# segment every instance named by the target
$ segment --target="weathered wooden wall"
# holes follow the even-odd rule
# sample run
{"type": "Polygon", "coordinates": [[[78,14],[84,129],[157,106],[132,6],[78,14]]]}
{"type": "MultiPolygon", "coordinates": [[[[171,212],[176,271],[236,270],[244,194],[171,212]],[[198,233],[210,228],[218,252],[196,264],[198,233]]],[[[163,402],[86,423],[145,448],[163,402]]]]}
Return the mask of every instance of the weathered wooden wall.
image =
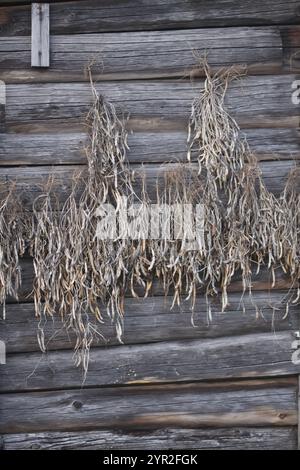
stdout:
{"type": "MultiPolygon", "coordinates": [[[[30,1],[5,0],[0,7],[0,79],[7,83],[7,105],[1,116],[0,153],[0,180],[16,179],[28,206],[40,189],[40,185],[52,171],[62,199],[67,195],[71,172],[85,165],[84,146],[86,137],[83,119],[91,100],[86,67],[91,60],[96,60],[95,73],[97,88],[130,113],[130,161],[137,168],[144,162],[150,183],[161,170],[161,163],[185,158],[186,125],[191,101],[201,86],[201,73],[192,84],[188,77],[195,63],[194,50],[200,55],[206,51],[213,67],[235,64],[248,66],[248,76],[231,85],[227,98],[228,108],[237,119],[259,160],[268,187],[277,194],[281,191],[288,172],[300,158],[299,109],[291,100],[292,82],[300,77],[300,1],[258,0],[244,1],[172,0],[87,0],[50,3],[50,69],[31,68],[30,1]]],[[[288,319],[280,308],[274,312],[270,305],[278,305],[290,286],[288,279],[278,272],[276,286],[272,290],[270,277],[265,270],[253,281],[253,297],[265,315],[257,319],[251,299],[245,298],[246,314],[242,313],[240,303],[241,282],[238,276],[231,287],[229,310],[223,315],[217,301],[213,306],[213,324],[207,325],[203,298],[198,299],[195,318],[196,327],[191,326],[188,306],[170,311],[170,300],[163,297],[160,286],[155,286],[152,297],[144,301],[127,297],[124,346],[118,344],[109,325],[104,326],[107,343],[95,345],[91,354],[90,370],[84,388],[80,371],[75,369],[72,360],[72,338],[65,340],[58,321],[46,325],[47,336],[52,338],[47,355],[41,355],[38,348],[31,290],[33,271],[31,259],[23,260],[23,284],[19,303],[9,302],[6,321],[1,321],[0,338],[5,340],[8,352],[7,366],[0,366],[0,422],[1,444],[4,449],[111,448],[174,448],[295,449],[298,445],[299,390],[298,379],[300,368],[291,363],[293,333],[299,328],[299,307],[292,308],[288,319]]]]}

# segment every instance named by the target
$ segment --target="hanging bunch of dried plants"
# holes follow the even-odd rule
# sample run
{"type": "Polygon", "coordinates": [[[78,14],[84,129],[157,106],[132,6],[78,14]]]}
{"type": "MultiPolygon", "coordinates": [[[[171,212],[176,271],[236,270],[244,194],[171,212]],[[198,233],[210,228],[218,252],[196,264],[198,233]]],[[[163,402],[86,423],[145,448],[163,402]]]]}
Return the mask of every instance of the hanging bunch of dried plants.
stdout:
{"type": "MultiPolygon", "coordinates": [[[[75,361],[87,373],[90,347],[94,340],[102,337],[101,324],[107,320],[114,323],[118,340],[122,340],[125,296],[128,291],[136,298],[141,291],[143,296],[148,296],[154,281],[160,281],[166,296],[172,294],[172,306],[179,305],[183,299],[190,301],[192,313],[199,293],[206,296],[208,317],[211,321],[211,300],[220,296],[223,310],[229,305],[228,291],[236,274],[241,276],[243,288],[242,296],[251,291],[253,276],[265,265],[270,271],[275,285],[275,271],[280,268],[290,276],[293,292],[285,298],[286,305],[299,302],[300,293],[299,283],[300,269],[299,229],[300,199],[298,188],[299,169],[292,172],[280,197],[276,198],[265,186],[259,166],[236,122],[226,110],[225,97],[229,83],[241,75],[234,67],[213,75],[208,65],[204,62],[206,77],[204,88],[193,102],[188,129],[188,145],[187,162],[165,167],[163,176],[157,180],[155,199],[151,199],[144,175],[137,183],[126,159],[128,148],[125,116],[118,116],[115,106],[100,95],[91,79],[93,102],[87,118],[89,141],[86,148],[87,172],[74,174],[70,194],[62,205],[54,188],[54,177],[50,177],[42,192],[34,202],[28,240],[35,270],[34,293],[35,311],[39,321],[39,342],[41,349],[45,351],[44,325],[47,319],[59,315],[66,330],[75,334],[75,361]]],[[[24,253],[26,222],[19,215],[21,211],[13,189],[8,192],[1,191],[0,224],[0,300],[3,304],[7,295],[17,296],[20,280],[19,256],[24,253]]]]}
{"type": "Polygon", "coordinates": [[[279,267],[290,274],[294,286],[299,280],[299,272],[296,267],[299,254],[297,246],[299,242],[299,219],[297,215],[299,196],[295,189],[295,171],[289,180],[281,198],[276,198],[265,186],[257,160],[252,153],[246,140],[241,134],[238,124],[228,113],[225,106],[225,96],[229,83],[240,76],[240,71],[233,68],[222,70],[214,75],[205,61],[203,65],[206,75],[204,89],[194,101],[191,112],[188,137],[188,160],[195,158],[198,163],[198,170],[210,186],[209,192],[219,204],[218,213],[222,223],[215,225],[222,230],[207,230],[206,239],[212,239],[213,252],[220,264],[210,269],[211,260],[206,255],[205,266],[217,276],[217,288],[215,283],[211,293],[221,289],[223,310],[228,304],[227,290],[234,276],[239,272],[242,278],[243,288],[242,297],[247,289],[251,295],[252,271],[258,273],[262,265],[266,265],[272,274],[274,287],[275,283],[275,270],[279,267]],[[291,228],[293,235],[289,235],[291,228]],[[283,254],[283,247],[287,248],[283,254]]]}
{"type": "Polygon", "coordinates": [[[199,64],[204,70],[206,77],[203,90],[194,100],[192,104],[188,128],[188,149],[187,158],[190,162],[192,158],[196,158],[198,163],[199,173],[204,172],[208,179],[211,175],[215,180],[218,187],[223,188],[227,191],[231,190],[236,182],[235,177],[244,166],[247,161],[248,153],[248,146],[246,140],[241,138],[240,131],[238,124],[228,112],[225,105],[225,98],[228,87],[231,82],[238,79],[244,72],[244,70],[233,67],[222,69],[215,74],[212,73],[209,66],[205,60],[199,64]]]}
{"type": "Polygon", "coordinates": [[[165,169],[164,174],[157,183],[155,206],[151,211],[151,228],[153,232],[157,232],[157,236],[148,241],[148,252],[151,256],[149,263],[152,275],[160,281],[166,296],[172,294],[173,298],[172,306],[181,304],[181,299],[189,299],[193,308],[195,301],[197,288],[203,285],[203,266],[199,267],[199,260],[204,254],[204,248],[201,236],[197,238],[195,234],[202,232],[204,186],[197,173],[191,165],[178,164],[171,170],[165,169]],[[198,227],[201,232],[196,232],[198,227]]]}
{"type": "Polygon", "coordinates": [[[47,183],[44,193],[34,201],[32,231],[30,247],[34,262],[35,276],[34,294],[36,314],[40,320],[40,331],[39,340],[44,351],[43,325],[49,315],[59,313],[66,329],[75,332],[76,339],[75,354],[76,364],[81,364],[86,372],[88,364],[89,349],[95,337],[101,337],[101,332],[98,326],[103,320],[103,310],[115,324],[118,338],[121,339],[123,327],[124,298],[128,285],[128,275],[135,251],[122,233],[122,227],[106,227],[112,232],[110,237],[99,237],[98,222],[104,214],[106,205],[113,207],[116,215],[124,211],[125,197],[130,201],[133,194],[132,177],[125,158],[127,147],[127,133],[125,129],[125,120],[118,117],[114,106],[97,93],[95,86],[92,83],[93,103],[87,118],[90,139],[86,151],[88,169],[85,175],[74,175],[71,193],[60,211],[58,201],[52,188],[52,179],[47,183]]]}
{"type": "Polygon", "coordinates": [[[26,224],[25,220],[26,214],[23,213],[21,202],[16,190],[16,183],[12,183],[7,190],[7,184],[0,184],[0,302],[3,306],[3,318],[5,318],[5,304],[7,296],[11,296],[18,300],[18,291],[21,285],[21,278],[20,257],[25,253],[25,232],[26,224]]]}
{"type": "Polygon", "coordinates": [[[272,238],[273,244],[273,250],[275,250],[276,260],[280,265],[284,272],[288,274],[292,282],[292,289],[296,290],[296,295],[292,295],[290,298],[293,304],[299,303],[300,297],[300,193],[299,189],[300,177],[300,166],[293,168],[290,173],[282,193],[278,202],[278,207],[274,217],[272,238]]]}
{"type": "Polygon", "coordinates": [[[45,352],[44,329],[47,318],[55,315],[60,296],[58,285],[58,281],[60,274],[60,264],[64,250],[63,241],[63,235],[60,229],[60,208],[56,193],[53,188],[54,182],[54,177],[52,174],[44,186],[40,195],[34,200],[29,234],[28,238],[29,242],[29,252],[33,259],[34,275],[34,279],[33,292],[36,316],[39,320],[38,333],[38,339],[41,350],[45,352]]]}

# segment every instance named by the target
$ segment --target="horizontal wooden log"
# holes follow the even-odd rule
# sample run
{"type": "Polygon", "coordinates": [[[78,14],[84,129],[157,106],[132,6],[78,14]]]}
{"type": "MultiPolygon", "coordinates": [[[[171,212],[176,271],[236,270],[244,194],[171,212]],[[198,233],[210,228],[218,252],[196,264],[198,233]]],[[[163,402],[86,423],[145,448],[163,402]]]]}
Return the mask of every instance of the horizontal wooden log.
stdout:
{"type": "MultiPolygon", "coordinates": [[[[175,81],[170,80],[156,81],[139,81],[102,82],[96,85],[98,91],[131,115],[131,126],[136,129],[150,128],[159,129],[172,126],[177,129],[186,125],[193,99],[198,94],[203,82],[175,81]]],[[[74,132],[74,125],[82,123],[91,103],[92,97],[90,86],[86,83],[75,84],[43,84],[7,85],[6,119],[7,129],[25,131],[34,126],[44,124],[48,130],[51,122],[61,126],[71,126],[74,132]]],[[[236,118],[242,127],[299,127],[299,108],[292,102],[291,95],[292,90],[291,86],[296,77],[295,75],[282,75],[280,76],[250,76],[238,81],[233,82],[229,88],[226,99],[228,111],[236,118]]]]}
{"type": "MultiPolygon", "coordinates": [[[[221,313],[221,306],[218,300],[212,303],[212,322],[207,321],[207,308],[204,298],[200,295],[196,302],[193,318],[195,326],[192,326],[190,306],[188,302],[183,302],[180,308],[176,306],[171,310],[171,298],[166,298],[159,296],[142,299],[126,298],[125,303],[125,313],[123,344],[149,343],[170,340],[177,340],[197,338],[215,338],[227,336],[288,330],[294,331],[298,330],[298,307],[290,307],[289,316],[285,318],[285,309],[281,303],[285,292],[276,291],[272,292],[256,291],[250,299],[247,295],[243,301],[245,311],[243,315],[241,303],[241,294],[232,292],[229,296],[230,305],[225,313],[221,313]],[[257,317],[256,307],[260,310],[261,315],[257,317]],[[276,311],[272,311],[272,306],[276,307],[276,311]]],[[[0,319],[0,338],[5,342],[8,353],[39,351],[37,336],[38,321],[35,317],[33,304],[7,304],[6,309],[6,320],[0,319]]],[[[59,318],[55,318],[52,322],[50,318],[44,327],[45,340],[48,350],[69,349],[74,347],[74,336],[70,330],[67,335],[59,318]]],[[[110,320],[106,318],[104,324],[100,328],[105,340],[96,342],[93,346],[120,345],[116,337],[115,329],[110,320]]]]}
{"type": "Polygon", "coordinates": [[[295,73],[300,71],[300,28],[291,26],[280,27],[283,46],[284,69],[287,71],[294,71],[295,73]]]}
{"type": "Polygon", "coordinates": [[[217,29],[176,30],[172,31],[91,34],[85,34],[66,36],[51,36],[51,68],[47,70],[32,69],[30,65],[31,45],[30,37],[2,37],[0,45],[0,77],[8,83],[52,82],[72,82],[89,80],[87,66],[93,61],[93,76],[97,80],[167,77],[182,77],[190,74],[199,76],[203,75],[203,69],[194,70],[199,56],[208,53],[208,60],[213,69],[234,64],[246,66],[249,74],[262,73],[291,72],[299,70],[300,27],[294,26],[275,26],[260,28],[253,27],[217,29]]]}
{"type": "Polygon", "coordinates": [[[132,429],[179,428],[259,426],[295,426],[297,422],[297,409],[296,398],[297,382],[295,378],[276,379],[196,384],[178,384],[158,386],[138,386],[97,389],[85,389],[45,392],[0,394],[0,433],[38,432],[52,430],[71,430],[132,429]]]}
{"type": "MultiPolygon", "coordinates": [[[[259,28],[247,28],[205,29],[146,32],[89,34],[62,36],[51,36],[51,67],[46,70],[30,68],[31,41],[29,37],[2,37],[0,44],[0,73],[5,83],[56,82],[72,82],[89,80],[87,66],[94,61],[93,75],[96,80],[151,78],[160,77],[179,77],[186,76],[193,72],[197,63],[197,58],[208,52],[209,65],[214,68],[233,65],[246,65],[249,73],[275,73],[280,71],[284,62],[289,60],[284,55],[279,27],[259,28]]],[[[203,70],[196,73],[203,76],[203,70]]]]}
{"type": "Polygon", "coordinates": [[[139,431],[117,431],[111,430],[80,432],[61,432],[10,434],[2,436],[2,450],[100,450],[115,449],[119,450],[136,449],[147,450],[172,449],[191,449],[204,450],[209,449],[218,450],[297,450],[297,429],[293,427],[263,427],[259,428],[251,427],[243,428],[236,428],[178,429],[174,428],[139,431]]]}
{"type": "MultiPolygon", "coordinates": [[[[287,290],[292,287],[290,278],[280,269],[276,270],[275,286],[272,289],[272,284],[273,280],[271,274],[266,268],[262,268],[259,274],[255,274],[255,269],[253,270],[252,285],[252,292],[266,291],[271,292],[277,290],[287,290]]],[[[19,294],[19,301],[29,303],[33,301],[32,293],[32,289],[34,278],[34,274],[32,262],[32,259],[27,257],[21,260],[22,278],[22,283],[19,294]]],[[[243,289],[240,272],[233,277],[232,282],[228,288],[228,291],[234,293],[241,293],[243,289]]],[[[158,282],[154,282],[153,287],[151,291],[151,295],[156,296],[164,296],[164,292],[162,287],[158,282]]],[[[143,290],[137,288],[136,291],[142,298],[144,294],[143,290]]],[[[17,301],[13,298],[9,298],[7,303],[14,303],[17,301]]],[[[130,291],[127,296],[131,297],[130,291]]],[[[265,298],[268,297],[264,294],[265,298]]]]}
{"type": "MultiPolygon", "coordinates": [[[[8,6],[21,5],[27,5],[33,3],[33,0],[2,0],[1,6],[2,4],[8,6]]],[[[56,3],[63,2],[65,3],[69,1],[75,1],[73,0],[55,0],[56,3]]],[[[44,0],[35,0],[34,3],[45,3],[44,0]]],[[[74,0],[76,1],[78,0],[74,0]]],[[[51,1],[50,2],[51,4],[51,1]]]]}
{"type": "MultiPolygon", "coordinates": [[[[2,4],[6,6],[23,5],[27,5],[31,3],[31,1],[29,0],[3,0],[2,4]]],[[[36,4],[37,3],[42,3],[42,0],[37,0],[36,4]]],[[[67,1],[69,0],[64,0],[67,1]]],[[[56,0],[58,1],[60,0],[56,0]]]]}
{"type": "MultiPolygon", "coordinates": [[[[186,121],[192,101],[201,87],[200,83],[193,85],[189,82],[180,82],[166,80],[162,81],[115,82],[111,83],[105,82],[97,85],[97,90],[126,111],[130,113],[132,120],[145,119],[157,120],[158,123],[167,120],[186,121]]],[[[89,85],[84,83],[71,85],[57,84],[7,85],[7,98],[6,115],[7,125],[20,122],[51,120],[77,123],[82,120],[89,108],[91,101],[91,90],[89,85]]],[[[252,122],[252,127],[259,127],[258,124],[266,121],[274,123],[293,122],[293,116],[299,124],[298,108],[291,101],[291,85],[296,76],[283,76],[247,77],[241,81],[232,83],[227,94],[227,103],[228,109],[243,125],[252,122]]]]}
{"type": "MultiPolygon", "coordinates": [[[[150,3],[146,0],[121,0],[116,3],[106,0],[103,0],[100,5],[98,0],[84,0],[63,3],[59,2],[51,4],[51,34],[72,34],[80,32],[90,33],[99,32],[186,28],[219,26],[293,24],[297,23],[300,15],[298,0],[291,0],[284,3],[280,0],[269,0],[262,3],[260,0],[248,0],[241,3],[218,0],[212,3],[205,0],[194,2],[183,0],[175,4],[170,0],[154,0],[150,3]]],[[[0,8],[1,28],[1,35],[30,35],[30,2],[26,0],[4,0],[4,4],[8,5],[20,3],[26,6],[8,6],[0,8]]]]}
{"type": "Polygon", "coordinates": [[[298,437],[298,447],[297,445],[298,451],[300,448],[300,373],[298,376],[298,437]]]}
{"type": "MultiPolygon", "coordinates": [[[[196,381],[254,377],[294,375],[300,373],[300,365],[294,365],[291,360],[293,335],[289,330],[288,332],[264,333],[218,338],[162,342],[150,344],[126,345],[120,347],[96,348],[91,350],[88,373],[84,385],[91,387],[132,384],[146,384],[166,382],[196,381]]],[[[82,387],[83,383],[82,370],[73,365],[73,351],[52,351],[45,355],[38,353],[30,353],[7,355],[6,364],[0,371],[1,382],[0,387],[1,392],[8,392],[72,388],[82,387]]]]}
{"type": "Polygon", "coordinates": [[[300,45],[300,30],[299,26],[291,25],[287,25],[283,26],[280,26],[279,28],[281,32],[282,41],[286,48],[292,48],[299,49],[300,45]]]}
{"type": "MultiPolygon", "coordinates": [[[[82,132],[74,133],[60,133],[22,134],[2,134],[0,141],[0,166],[28,165],[47,165],[50,161],[53,165],[64,164],[86,164],[86,157],[84,149],[88,142],[86,134],[82,132]]],[[[147,163],[181,161],[185,161],[187,153],[187,131],[167,132],[137,132],[130,134],[128,140],[130,149],[128,153],[128,161],[135,163],[147,163]]],[[[300,159],[300,136],[299,129],[283,129],[245,129],[241,134],[246,136],[252,151],[260,161],[287,159],[300,159]]]]}
{"type": "MultiPolygon", "coordinates": [[[[21,195],[24,207],[31,210],[33,201],[43,190],[43,187],[48,180],[50,175],[54,176],[52,190],[58,200],[62,204],[68,196],[71,188],[72,180],[72,176],[80,171],[84,174],[86,173],[86,167],[82,165],[61,165],[52,167],[46,166],[22,167],[5,167],[1,168],[0,181],[8,183],[12,181],[16,182],[16,191],[21,195]]],[[[260,162],[260,166],[266,187],[277,196],[283,189],[289,173],[296,163],[290,160],[284,160],[282,161],[260,162]]],[[[147,183],[147,191],[152,201],[156,201],[156,195],[157,181],[162,178],[166,173],[166,169],[171,170],[176,168],[176,164],[169,163],[168,166],[155,164],[141,166],[137,164],[132,164],[131,168],[135,171],[136,176],[134,186],[138,194],[141,189],[141,175],[145,175],[147,183]]]]}

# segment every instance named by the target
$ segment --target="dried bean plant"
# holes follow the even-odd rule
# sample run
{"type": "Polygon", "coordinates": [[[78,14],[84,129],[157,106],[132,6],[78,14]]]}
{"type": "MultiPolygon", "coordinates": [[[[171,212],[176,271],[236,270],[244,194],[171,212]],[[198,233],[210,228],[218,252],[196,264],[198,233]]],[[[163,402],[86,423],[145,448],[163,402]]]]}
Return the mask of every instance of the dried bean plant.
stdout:
{"type": "Polygon", "coordinates": [[[103,320],[103,309],[116,326],[117,335],[120,340],[123,328],[124,298],[128,283],[128,275],[135,251],[125,237],[114,234],[109,239],[97,237],[97,225],[104,206],[110,204],[118,215],[124,208],[124,198],[131,200],[133,192],[132,177],[125,160],[127,148],[127,133],[125,129],[125,120],[118,117],[114,106],[97,93],[95,86],[92,83],[93,104],[87,118],[90,140],[86,149],[88,167],[87,175],[75,175],[71,192],[61,211],[59,211],[59,202],[53,195],[53,180],[48,182],[44,193],[35,200],[33,210],[32,236],[30,246],[34,261],[35,277],[34,293],[36,313],[40,321],[40,332],[39,339],[42,350],[45,348],[43,327],[47,318],[58,312],[67,330],[75,332],[76,338],[75,355],[76,365],[81,364],[85,372],[87,371],[90,347],[95,337],[101,337],[101,332],[98,326],[103,320]]]}
{"type": "Polygon", "coordinates": [[[292,282],[292,288],[296,290],[296,296],[290,297],[293,304],[297,304],[300,299],[300,193],[299,189],[300,179],[300,167],[295,167],[290,173],[284,189],[279,199],[277,209],[274,215],[273,226],[273,231],[271,239],[273,251],[273,257],[280,265],[283,271],[288,274],[292,282]]]}
{"type": "MultiPolygon", "coordinates": [[[[39,319],[39,341],[41,349],[45,351],[44,326],[47,319],[59,315],[67,332],[76,333],[75,360],[87,373],[90,347],[94,340],[102,338],[101,325],[105,320],[115,324],[117,339],[122,340],[125,295],[128,291],[135,297],[149,295],[154,281],[159,280],[166,295],[173,295],[172,306],[179,305],[183,299],[189,300],[193,311],[198,293],[206,296],[208,320],[211,320],[211,302],[214,297],[220,298],[223,310],[229,305],[228,290],[236,274],[241,276],[243,287],[242,298],[247,291],[251,295],[253,273],[258,273],[263,265],[270,270],[275,285],[275,271],[281,269],[290,276],[292,288],[285,298],[286,312],[291,302],[299,302],[300,255],[299,238],[300,197],[298,187],[299,169],[293,170],[280,197],[276,197],[265,186],[259,166],[236,122],[226,110],[225,98],[229,83],[240,76],[241,72],[231,68],[213,75],[208,65],[203,63],[206,76],[204,88],[193,102],[188,129],[188,143],[187,162],[171,166],[165,165],[164,174],[157,182],[155,199],[151,199],[145,176],[139,182],[140,191],[126,159],[128,149],[125,117],[117,114],[115,107],[99,94],[91,79],[93,102],[87,120],[89,140],[86,150],[87,173],[74,174],[71,191],[63,205],[55,194],[54,177],[50,177],[42,193],[34,200],[29,243],[35,271],[34,296],[36,314],[39,319]],[[109,208],[113,208],[115,219],[108,219],[109,208]],[[131,220],[130,229],[126,223],[127,217],[131,220]],[[139,236],[132,236],[132,227],[139,236]],[[192,212],[181,212],[192,207],[192,212]],[[102,230],[99,236],[99,221],[102,230]]],[[[13,196],[13,190],[7,193],[1,190],[0,225],[0,299],[3,304],[7,295],[17,296],[20,280],[19,256],[24,252],[24,222],[20,221],[18,203],[13,196]]]]}
{"type": "Polygon", "coordinates": [[[16,192],[16,183],[11,183],[8,190],[6,184],[0,185],[0,302],[3,306],[3,318],[5,319],[6,312],[5,305],[7,296],[12,296],[18,300],[18,293],[21,283],[21,278],[20,257],[25,253],[25,215],[23,212],[20,200],[16,192]]]}
{"type": "Polygon", "coordinates": [[[262,265],[266,265],[271,270],[275,286],[275,270],[280,266],[290,275],[295,286],[299,284],[299,272],[298,267],[299,251],[299,195],[295,189],[295,171],[290,179],[282,196],[278,199],[266,188],[256,159],[251,152],[246,139],[242,137],[238,124],[228,113],[225,106],[225,96],[229,83],[240,76],[241,71],[231,67],[214,75],[205,61],[203,65],[206,75],[204,89],[194,101],[191,112],[188,136],[188,160],[195,158],[198,163],[199,174],[203,174],[210,192],[219,203],[218,212],[212,206],[209,210],[210,214],[215,214],[218,223],[207,232],[207,239],[213,240],[211,246],[206,253],[205,264],[209,274],[207,280],[210,293],[216,293],[221,288],[223,310],[228,304],[227,291],[233,277],[236,273],[241,273],[243,285],[243,296],[247,289],[251,295],[252,273],[253,268],[258,273],[262,265]],[[213,279],[218,281],[218,289],[213,279]],[[219,262],[214,265],[215,257],[219,262]]]}

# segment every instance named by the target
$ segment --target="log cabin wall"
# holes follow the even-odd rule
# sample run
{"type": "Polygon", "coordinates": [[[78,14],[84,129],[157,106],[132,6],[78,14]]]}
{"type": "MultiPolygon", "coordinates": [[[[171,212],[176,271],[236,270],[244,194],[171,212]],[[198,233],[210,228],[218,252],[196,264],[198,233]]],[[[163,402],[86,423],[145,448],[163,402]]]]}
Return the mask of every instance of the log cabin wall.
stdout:
{"type": "MultiPolygon", "coordinates": [[[[300,76],[300,0],[211,1],[207,0],[98,0],[50,3],[50,68],[31,68],[31,2],[4,0],[0,7],[0,79],[6,83],[6,106],[1,108],[0,180],[16,179],[28,207],[52,169],[62,200],[68,192],[71,171],[85,165],[84,146],[86,137],[83,120],[92,99],[85,65],[95,60],[94,75],[99,90],[130,113],[129,160],[137,168],[143,161],[150,181],[159,170],[162,162],[185,158],[186,126],[191,102],[202,82],[201,76],[192,84],[188,77],[195,63],[193,51],[208,52],[208,61],[215,67],[234,64],[247,64],[248,76],[230,86],[227,99],[228,108],[237,119],[259,161],[268,188],[278,194],[290,169],[300,157],[299,106],[292,101],[292,85],[300,76]]],[[[69,342],[59,331],[59,325],[48,323],[47,334],[53,337],[46,357],[39,352],[31,291],[33,272],[31,259],[25,258],[22,263],[23,285],[19,302],[10,301],[7,307],[7,320],[1,321],[0,338],[6,342],[8,364],[0,366],[0,428],[2,449],[142,449],[185,448],[208,449],[294,449],[298,447],[299,391],[298,380],[300,368],[291,362],[293,334],[299,327],[299,307],[292,308],[288,318],[282,319],[284,311],[275,312],[275,322],[270,304],[279,300],[290,286],[284,275],[279,275],[274,289],[265,270],[253,282],[253,298],[263,309],[264,317],[257,318],[251,301],[246,299],[246,314],[240,308],[241,281],[237,277],[230,291],[230,308],[222,315],[217,301],[213,308],[213,323],[208,327],[203,299],[199,298],[196,310],[196,327],[192,327],[188,307],[170,311],[170,300],[164,298],[158,285],[154,286],[153,296],[145,300],[127,298],[124,345],[117,344],[111,327],[104,325],[107,344],[93,347],[88,377],[82,389],[82,375],[72,363],[72,337],[69,342]]]]}

